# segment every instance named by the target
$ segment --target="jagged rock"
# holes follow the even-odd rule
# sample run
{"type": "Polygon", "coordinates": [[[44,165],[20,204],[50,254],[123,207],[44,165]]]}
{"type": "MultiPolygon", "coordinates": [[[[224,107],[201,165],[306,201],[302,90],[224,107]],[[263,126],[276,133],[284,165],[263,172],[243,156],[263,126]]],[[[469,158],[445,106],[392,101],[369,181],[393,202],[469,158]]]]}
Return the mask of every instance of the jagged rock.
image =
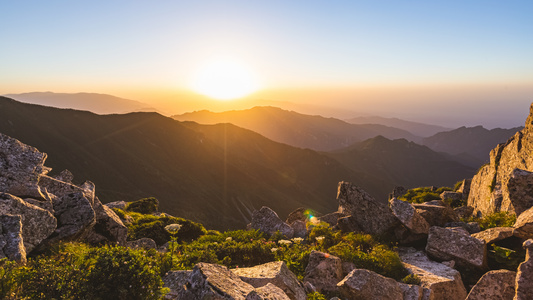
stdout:
{"type": "Polygon", "coordinates": [[[430,228],[426,248],[426,252],[432,256],[442,260],[454,260],[459,264],[465,266],[469,266],[483,269],[487,268],[487,251],[485,241],[471,236],[466,230],[457,227],[453,228],[443,228],[435,226],[430,228]]]}
{"type": "Polygon", "coordinates": [[[93,208],[95,213],[96,223],[93,227],[89,235],[85,239],[88,243],[97,244],[107,242],[115,243],[123,246],[126,242],[128,230],[121,220],[112,209],[104,205],[102,205],[98,197],[94,197],[93,208]]]}
{"type": "Polygon", "coordinates": [[[480,232],[481,230],[479,223],[475,222],[467,222],[469,223],[461,222],[449,222],[444,225],[444,227],[451,228],[456,227],[460,227],[466,230],[470,234],[472,234],[480,232]]]}
{"type": "Polygon", "coordinates": [[[44,200],[46,199],[36,200],[38,199],[27,198],[23,199],[24,201],[28,203],[36,206],[45,210],[49,212],[53,215],[55,211],[54,211],[53,207],[52,196],[47,193],[46,194],[48,198],[48,199],[44,200]]]}
{"type": "Polygon", "coordinates": [[[401,186],[395,186],[391,194],[389,194],[389,201],[394,198],[399,198],[406,194],[408,190],[405,187],[401,186]]]}
{"type": "Polygon", "coordinates": [[[288,238],[292,238],[294,234],[294,230],[287,224],[281,220],[275,212],[271,209],[265,206],[264,206],[259,210],[253,212],[252,217],[251,227],[259,230],[268,234],[273,234],[278,230],[284,235],[288,238]]]}
{"type": "Polygon", "coordinates": [[[525,239],[533,238],[533,207],[531,207],[531,208],[525,211],[521,214],[518,217],[514,225],[514,230],[513,235],[514,235],[520,238],[525,239]]]}
{"type": "Polygon", "coordinates": [[[306,292],[306,294],[317,292],[317,290],[314,286],[314,285],[307,281],[305,281],[304,284],[304,288],[306,292]]]}
{"type": "Polygon", "coordinates": [[[338,186],[337,200],[339,201],[339,212],[354,217],[358,226],[363,232],[371,234],[382,234],[394,228],[399,222],[387,206],[377,201],[362,189],[348,182],[340,182],[338,186]]]}
{"type": "Polygon", "coordinates": [[[22,264],[26,264],[26,252],[23,241],[22,222],[22,218],[20,215],[16,215],[0,214],[0,259],[6,257],[11,260],[15,261],[22,264]]]}
{"type": "Polygon", "coordinates": [[[527,239],[523,244],[523,246],[526,250],[526,254],[525,261],[520,264],[518,268],[517,273],[515,284],[516,289],[515,300],[523,300],[530,299],[533,294],[533,260],[532,256],[533,252],[533,239],[527,239]]]}
{"type": "Polygon", "coordinates": [[[461,206],[453,209],[458,218],[462,219],[466,219],[472,216],[472,214],[474,210],[474,208],[470,206],[461,206]]]}
{"type": "Polygon", "coordinates": [[[168,287],[170,291],[165,295],[164,299],[174,299],[179,300],[178,295],[179,292],[184,289],[192,272],[191,270],[180,270],[178,271],[170,271],[165,274],[162,278],[163,284],[164,282],[164,287],[168,287]]]}
{"type": "Polygon", "coordinates": [[[304,238],[307,234],[307,230],[305,221],[297,220],[290,224],[290,226],[294,231],[294,237],[299,237],[304,238]]]}
{"type": "Polygon", "coordinates": [[[74,176],[69,170],[65,169],[66,170],[61,171],[60,174],[52,177],[58,180],[61,181],[68,183],[72,183],[74,178],[74,176]]]}
{"type": "Polygon", "coordinates": [[[49,168],[43,167],[47,156],[45,153],[39,152],[36,148],[26,145],[15,139],[0,133],[0,193],[7,193],[21,197],[29,197],[37,199],[44,198],[38,184],[41,176],[49,172],[49,168]]]}
{"type": "Polygon", "coordinates": [[[264,286],[268,283],[270,283],[282,289],[285,294],[292,300],[306,300],[306,294],[304,288],[299,282],[297,278],[287,267],[284,261],[276,261],[248,268],[244,268],[232,269],[232,272],[239,276],[240,279],[256,288],[264,286]]]}
{"type": "Polygon", "coordinates": [[[340,217],[337,221],[337,226],[341,231],[346,233],[353,232],[360,232],[362,231],[360,227],[359,226],[358,222],[354,216],[346,216],[344,217],[340,217]]]}
{"type": "Polygon", "coordinates": [[[494,212],[503,211],[515,212],[517,214],[533,205],[531,194],[531,177],[519,170],[532,172],[533,160],[532,152],[533,154],[533,105],[532,105],[524,129],[518,132],[505,143],[499,145],[490,152],[490,164],[483,166],[472,179],[471,190],[467,204],[475,208],[474,215],[479,212],[483,215],[487,215],[494,212]],[[519,197],[527,192],[529,196],[523,197],[519,197]]]}
{"type": "Polygon", "coordinates": [[[278,287],[270,283],[269,283],[264,286],[259,287],[254,290],[247,295],[246,300],[288,300],[292,299],[290,298],[278,287]]]}
{"type": "Polygon", "coordinates": [[[307,221],[307,217],[305,214],[306,209],[302,207],[300,207],[295,210],[288,215],[286,220],[285,223],[290,224],[297,220],[303,221],[304,223],[307,221]]]}
{"type": "Polygon", "coordinates": [[[157,248],[157,244],[156,243],[153,239],[149,238],[142,238],[134,241],[130,241],[126,242],[126,246],[130,248],[136,249],[138,248],[151,249],[155,249],[157,248]]]}
{"type": "Polygon", "coordinates": [[[405,201],[400,200],[396,198],[392,198],[389,203],[390,203],[390,207],[393,213],[403,225],[409,229],[415,234],[427,234],[429,230],[429,225],[425,219],[419,214],[411,204],[405,201]]]}
{"type": "Polygon", "coordinates": [[[245,300],[247,295],[254,290],[253,286],[244,282],[235,274],[226,267],[214,264],[204,263],[198,263],[193,269],[183,288],[178,293],[178,299],[226,299],[245,300]]]}
{"type": "Polygon", "coordinates": [[[371,271],[363,269],[355,269],[337,284],[337,286],[342,296],[348,299],[371,299],[394,300],[403,299],[403,292],[398,283],[394,279],[388,278],[371,271]]]}
{"type": "Polygon", "coordinates": [[[515,284],[516,272],[505,270],[493,270],[485,273],[471,290],[466,299],[467,300],[484,300],[488,299],[495,300],[512,300],[515,294],[515,284]]]}
{"type": "Polygon", "coordinates": [[[463,200],[464,195],[462,194],[464,193],[448,191],[445,191],[440,194],[441,201],[442,199],[445,203],[446,201],[446,200],[454,202],[463,200]]]}
{"type": "Polygon", "coordinates": [[[117,208],[123,210],[125,210],[127,203],[124,201],[114,201],[116,202],[112,202],[104,204],[106,206],[112,209],[113,208],[117,208]]]}
{"type": "Polygon", "coordinates": [[[472,179],[470,178],[468,179],[464,179],[461,184],[457,190],[457,192],[463,193],[464,199],[468,199],[468,196],[470,192],[471,182],[472,184],[472,179]]]}
{"type": "Polygon", "coordinates": [[[415,274],[420,278],[422,287],[428,289],[429,292],[425,291],[422,299],[447,300],[462,300],[466,298],[467,293],[462,281],[460,273],[456,270],[437,262],[430,260],[425,253],[421,251],[417,251],[413,248],[399,248],[398,251],[399,256],[404,266],[411,274],[415,274]]]}
{"type": "Polygon", "coordinates": [[[344,214],[337,212],[332,212],[334,213],[327,214],[318,218],[319,221],[327,223],[331,226],[333,226],[337,225],[338,219],[345,216],[344,214]]]}
{"type": "Polygon", "coordinates": [[[342,280],[343,276],[342,271],[342,262],[340,258],[329,254],[313,250],[310,254],[309,262],[305,270],[304,282],[306,281],[312,284],[319,292],[333,292],[337,290],[337,283],[342,280]]]}
{"type": "Polygon", "coordinates": [[[422,286],[417,285],[398,283],[398,285],[402,291],[403,295],[403,300],[416,300],[429,299],[429,296],[431,292],[429,289],[421,287],[422,286]],[[426,298],[423,297],[427,294],[426,298]]]}
{"type": "Polygon", "coordinates": [[[486,230],[473,234],[471,235],[474,237],[478,239],[484,240],[487,245],[507,238],[512,236],[513,235],[513,231],[514,229],[510,227],[496,227],[494,228],[490,228],[486,230]]]}
{"type": "Polygon", "coordinates": [[[432,201],[421,204],[413,204],[417,212],[428,222],[430,226],[444,226],[445,223],[459,221],[452,208],[443,204],[439,199],[438,201],[432,201]],[[437,205],[441,203],[444,205],[437,205]]]}
{"type": "Polygon", "coordinates": [[[57,224],[56,218],[49,212],[12,195],[3,192],[0,196],[0,215],[20,215],[22,224],[22,234],[25,250],[28,254],[38,245],[52,234],[56,228],[57,224]]]}

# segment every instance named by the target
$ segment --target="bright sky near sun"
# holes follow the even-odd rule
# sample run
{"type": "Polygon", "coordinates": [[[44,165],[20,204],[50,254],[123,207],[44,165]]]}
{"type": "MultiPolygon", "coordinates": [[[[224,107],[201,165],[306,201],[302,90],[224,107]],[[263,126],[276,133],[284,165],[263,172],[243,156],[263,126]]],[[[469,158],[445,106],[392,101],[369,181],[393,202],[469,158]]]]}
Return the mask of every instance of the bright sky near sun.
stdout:
{"type": "MultiPolygon", "coordinates": [[[[108,93],[132,99],[145,100],[160,94],[191,90],[201,94],[197,76],[210,60],[220,65],[219,57],[233,61],[232,66],[225,67],[250,85],[244,95],[258,88],[257,97],[286,101],[296,101],[282,92],[291,89],[306,91],[300,98],[318,95],[309,89],[335,90],[339,104],[356,98],[354,90],[372,100],[379,96],[371,91],[387,87],[401,90],[416,87],[459,87],[479,91],[488,86],[501,88],[521,101],[531,101],[533,88],[533,1],[454,0],[290,1],[144,1],[136,0],[76,1],[16,1],[0,0],[0,39],[0,94],[37,91],[78,92],[82,91],[108,93]]],[[[413,98],[427,99],[428,91],[423,91],[413,98]]],[[[482,94],[495,94],[486,88],[482,94]]]]}

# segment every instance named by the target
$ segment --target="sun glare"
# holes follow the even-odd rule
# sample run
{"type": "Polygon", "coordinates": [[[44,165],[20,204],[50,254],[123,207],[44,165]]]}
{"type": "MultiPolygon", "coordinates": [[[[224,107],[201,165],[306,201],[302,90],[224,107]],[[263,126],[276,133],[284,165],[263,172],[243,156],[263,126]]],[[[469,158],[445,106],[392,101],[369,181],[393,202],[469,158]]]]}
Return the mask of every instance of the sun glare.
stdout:
{"type": "Polygon", "coordinates": [[[217,60],[204,64],[198,71],[193,81],[192,86],[193,90],[199,93],[212,98],[220,100],[230,100],[244,97],[254,92],[259,88],[254,74],[243,64],[237,61],[231,60],[217,60]]]}

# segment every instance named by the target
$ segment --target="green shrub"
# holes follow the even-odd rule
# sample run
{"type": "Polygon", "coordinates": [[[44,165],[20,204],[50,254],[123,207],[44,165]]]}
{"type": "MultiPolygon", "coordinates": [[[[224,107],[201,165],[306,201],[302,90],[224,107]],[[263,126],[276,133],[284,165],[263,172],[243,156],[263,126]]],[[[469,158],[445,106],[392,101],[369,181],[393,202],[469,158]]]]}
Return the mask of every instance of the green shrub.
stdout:
{"type": "Polygon", "coordinates": [[[307,300],[327,300],[327,298],[322,294],[318,292],[313,292],[315,293],[311,293],[307,294],[307,300]]]}
{"type": "Polygon", "coordinates": [[[18,265],[16,262],[8,260],[7,258],[2,258],[0,261],[0,299],[8,299],[12,298],[15,293],[17,289],[18,275],[18,265]]]}
{"type": "Polygon", "coordinates": [[[402,283],[409,284],[420,285],[421,281],[420,277],[418,275],[414,274],[410,274],[406,276],[401,280],[402,283]]]}
{"type": "Polygon", "coordinates": [[[500,212],[496,212],[485,216],[481,218],[471,217],[467,221],[471,222],[475,222],[479,223],[481,230],[485,230],[490,228],[499,227],[512,227],[516,221],[516,215],[505,211],[500,212]]]}
{"type": "Polygon", "coordinates": [[[516,250],[506,248],[491,244],[489,246],[488,257],[490,264],[490,268],[501,269],[505,269],[513,271],[516,271],[520,263],[524,261],[526,252],[521,246],[516,250]]]}
{"type": "Polygon", "coordinates": [[[145,198],[134,201],[127,203],[126,209],[124,210],[128,211],[140,213],[145,214],[150,214],[158,211],[159,203],[157,199],[153,197],[148,197],[150,198],[145,198]]]}
{"type": "Polygon", "coordinates": [[[282,244],[278,243],[275,247],[271,248],[275,255],[275,259],[279,261],[284,261],[289,269],[291,271],[297,276],[299,280],[303,280],[304,274],[309,261],[310,252],[315,248],[311,245],[305,244],[302,242],[297,241],[297,239],[293,239],[290,244],[282,244]]]}
{"type": "Polygon", "coordinates": [[[324,222],[320,222],[320,224],[313,226],[308,235],[308,239],[309,243],[315,243],[319,250],[324,251],[330,247],[338,243],[342,234],[340,231],[334,231],[329,224],[324,222]]]}
{"type": "Polygon", "coordinates": [[[406,194],[399,198],[401,200],[407,201],[411,203],[422,203],[427,202],[433,200],[440,200],[440,193],[446,189],[451,190],[450,188],[442,187],[434,191],[429,187],[420,187],[413,189],[409,189],[406,194]]]}

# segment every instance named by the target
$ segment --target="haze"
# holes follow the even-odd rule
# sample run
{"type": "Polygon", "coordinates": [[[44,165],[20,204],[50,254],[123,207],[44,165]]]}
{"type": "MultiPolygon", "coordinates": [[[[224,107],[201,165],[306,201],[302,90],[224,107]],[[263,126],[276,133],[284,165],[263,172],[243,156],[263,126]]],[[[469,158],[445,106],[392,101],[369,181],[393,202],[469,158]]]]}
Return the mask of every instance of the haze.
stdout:
{"type": "Polygon", "coordinates": [[[480,125],[507,128],[522,125],[533,97],[533,23],[531,19],[533,5],[531,1],[282,1],[99,1],[83,2],[61,1],[3,1],[0,5],[3,16],[0,20],[2,47],[0,58],[0,94],[51,91],[61,93],[93,92],[109,94],[150,104],[169,115],[203,109],[218,111],[267,104],[299,108],[303,112],[348,118],[360,115],[375,115],[400,118],[452,127],[480,125]],[[259,90],[244,98],[222,103],[191,90],[192,76],[204,62],[220,56],[235,58],[243,62],[258,79],[259,90]]]}

